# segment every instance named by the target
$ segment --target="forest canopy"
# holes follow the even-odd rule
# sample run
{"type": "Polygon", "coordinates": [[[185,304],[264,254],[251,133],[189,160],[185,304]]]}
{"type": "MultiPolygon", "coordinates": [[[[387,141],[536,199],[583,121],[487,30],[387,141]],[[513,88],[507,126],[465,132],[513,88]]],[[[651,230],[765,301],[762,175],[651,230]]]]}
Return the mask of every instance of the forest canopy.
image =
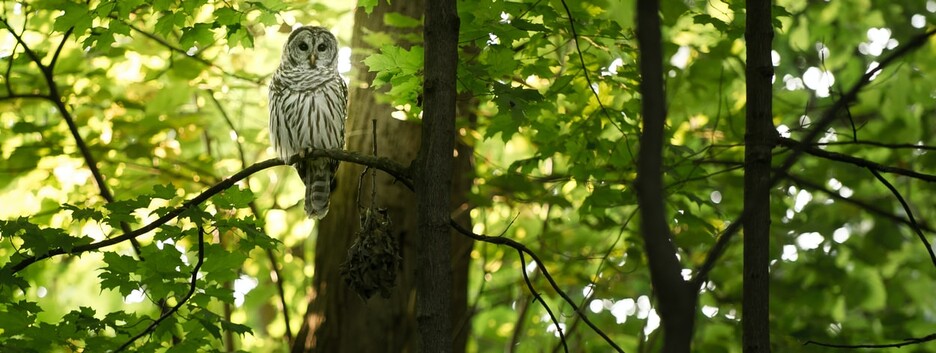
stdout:
{"type": "Polygon", "coordinates": [[[416,351],[425,341],[427,315],[452,322],[450,342],[454,352],[671,352],[678,334],[697,352],[825,352],[851,345],[879,345],[919,352],[936,350],[936,289],[932,184],[936,179],[936,1],[714,1],[554,0],[405,2],[153,0],[25,0],[0,3],[0,352],[208,351],[245,352],[361,351],[368,341],[389,351],[416,351]],[[303,213],[304,185],[270,146],[268,87],[290,31],[304,25],[323,26],[338,37],[338,70],[350,86],[347,151],[316,151],[314,156],[342,159],[332,213],[319,223],[303,213]],[[392,288],[368,298],[348,288],[340,268],[368,213],[379,211],[402,260],[392,288]],[[452,250],[437,253],[451,258],[450,308],[442,312],[417,311],[432,279],[419,274],[425,214],[418,211],[426,198],[453,206],[435,216],[451,216],[452,250]],[[439,141],[452,143],[450,169],[421,164],[439,141]],[[451,195],[426,194],[429,172],[448,173],[451,195]],[[455,79],[449,96],[426,83],[449,72],[455,79]],[[458,38],[453,48],[427,38],[448,29],[458,38]],[[459,21],[444,20],[440,3],[456,7],[459,21]],[[426,134],[441,122],[452,123],[451,134],[426,134]],[[435,61],[456,56],[458,64],[443,72],[435,61]],[[682,314],[689,327],[673,324],[682,314]]]}

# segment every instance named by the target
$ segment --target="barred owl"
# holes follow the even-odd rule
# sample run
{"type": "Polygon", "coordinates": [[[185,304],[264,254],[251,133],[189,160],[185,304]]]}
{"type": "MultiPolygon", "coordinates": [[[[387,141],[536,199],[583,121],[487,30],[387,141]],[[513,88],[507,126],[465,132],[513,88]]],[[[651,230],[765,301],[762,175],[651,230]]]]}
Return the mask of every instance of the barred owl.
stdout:
{"type": "MultiPolygon", "coordinates": [[[[284,162],[296,155],[304,156],[309,149],[343,149],[347,99],[347,85],[337,72],[337,41],[334,35],[322,27],[306,26],[295,29],[290,35],[284,47],[280,65],[274,74],[269,88],[270,110],[270,119],[269,123],[271,142],[277,154],[284,162]]],[[[330,158],[317,158],[298,162],[294,165],[306,188],[304,207],[309,218],[322,219],[329,211],[329,193],[334,187],[338,161],[330,158]]]]}

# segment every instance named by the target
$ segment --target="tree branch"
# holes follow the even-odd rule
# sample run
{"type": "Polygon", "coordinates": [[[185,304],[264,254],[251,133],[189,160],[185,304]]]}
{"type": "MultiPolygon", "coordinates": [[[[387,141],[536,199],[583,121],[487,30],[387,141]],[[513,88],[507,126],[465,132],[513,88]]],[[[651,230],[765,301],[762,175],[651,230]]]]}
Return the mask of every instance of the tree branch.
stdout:
{"type": "Polygon", "coordinates": [[[160,323],[173,314],[178,311],[180,307],[186,303],[192,296],[195,292],[198,272],[204,261],[204,229],[199,226],[198,231],[198,259],[192,271],[189,290],[184,297],[180,299],[178,303],[164,313],[141,332],[130,339],[113,352],[120,352],[132,345],[135,341],[154,330],[160,323]]]}
{"type": "Polygon", "coordinates": [[[51,60],[48,66],[48,69],[50,73],[53,71],[60,54],[69,36],[73,33],[74,27],[70,27],[64,34],[61,41],[57,47],[51,60]]]}
{"type": "Polygon", "coordinates": [[[224,75],[253,83],[258,85],[263,81],[263,77],[250,77],[226,71],[225,69],[218,66],[212,61],[205,59],[198,55],[189,55],[187,50],[174,46],[166,40],[152,33],[146,31],[124,20],[111,16],[110,18],[113,20],[121,21],[134,31],[154,41],[173,52],[181,54],[185,57],[215,69],[224,75]]]}
{"type": "Polygon", "coordinates": [[[880,147],[891,149],[910,149],[923,150],[936,151],[936,146],[923,145],[907,143],[887,143],[872,141],[831,141],[829,142],[819,142],[812,144],[818,146],[834,146],[857,145],[862,145],[880,147]]]}
{"type": "MultiPolygon", "coordinates": [[[[839,111],[846,108],[848,104],[857,99],[857,95],[870,81],[871,77],[900,58],[927,43],[928,38],[936,34],[936,29],[932,29],[910,39],[906,45],[900,47],[880,62],[878,66],[864,74],[840,100],[836,101],[834,105],[825,110],[821,118],[813,127],[809,134],[793,149],[793,153],[785,159],[781,166],[774,170],[774,175],[769,185],[776,185],[782,177],[797,161],[805,151],[804,147],[810,145],[820,134],[824,133],[826,129],[838,115],[839,111]]],[[[747,212],[745,209],[725,230],[707,255],[703,265],[699,267],[693,277],[693,284],[698,288],[704,282],[715,263],[725,250],[732,237],[736,234],[746,217],[747,212]]]]}
{"type": "Polygon", "coordinates": [[[521,266],[520,271],[521,269],[522,276],[528,288],[536,301],[539,301],[542,305],[556,328],[565,352],[569,352],[564,332],[559,322],[548,305],[536,290],[529,278],[526,269],[526,263],[524,253],[522,250],[518,250],[518,254],[520,258],[521,266]]]}
{"type": "Polygon", "coordinates": [[[10,32],[18,43],[23,46],[23,48],[26,53],[35,64],[39,67],[41,71],[45,72],[46,68],[42,63],[40,59],[35,52],[33,52],[23,39],[21,35],[16,33],[16,32],[3,17],[0,17],[0,21],[10,32]]]}
{"type": "MultiPolygon", "coordinates": [[[[839,112],[847,108],[847,106],[857,99],[858,93],[871,82],[871,78],[884,69],[909,53],[927,43],[929,38],[936,33],[936,27],[923,33],[916,35],[885,58],[880,61],[879,65],[867,71],[845,94],[823,113],[822,117],[814,125],[807,135],[801,141],[804,143],[793,148],[793,153],[785,159],[780,168],[781,171],[788,171],[798,160],[805,151],[805,147],[817,139],[819,135],[825,133],[828,126],[839,116],[839,112]]],[[[778,180],[779,176],[775,175],[770,185],[775,185],[778,180]]]]}
{"type": "Polygon", "coordinates": [[[554,290],[564,299],[590,328],[600,336],[613,348],[620,353],[624,351],[606,334],[591,321],[573,299],[564,292],[555,281],[544,265],[544,262],[531,250],[521,243],[506,237],[496,237],[477,234],[465,228],[452,219],[449,224],[458,232],[475,240],[497,245],[505,245],[529,255],[537,265],[537,267],[541,272],[554,290]]]}
{"type": "MultiPolygon", "coordinates": [[[[53,248],[44,254],[28,256],[9,267],[14,274],[37,261],[60,255],[69,254],[73,255],[96,250],[136,238],[153,230],[177,217],[185,211],[204,202],[213,196],[231,187],[236,183],[257,172],[276,166],[285,165],[280,159],[269,159],[254,164],[242,170],[210,187],[198,195],[141,228],[125,233],[119,236],[80,246],[76,246],[67,251],[62,248],[53,248]]],[[[384,171],[412,189],[412,185],[407,168],[389,159],[357,154],[341,150],[312,150],[305,158],[329,157],[334,159],[373,167],[384,171]]],[[[289,160],[289,164],[293,164],[302,159],[296,156],[289,160]]]]}
{"type": "Polygon", "coordinates": [[[886,344],[860,344],[852,345],[838,344],[824,343],[810,340],[804,343],[804,345],[814,345],[833,348],[853,349],[860,348],[870,348],[874,349],[889,348],[898,348],[906,346],[928,342],[936,340],[936,333],[924,337],[918,338],[908,338],[898,343],[886,344]]]}
{"type": "MultiPolygon", "coordinates": [[[[892,221],[901,223],[913,227],[913,222],[906,218],[901,217],[877,207],[869,202],[858,200],[851,197],[847,198],[840,195],[840,194],[821,185],[792,174],[786,173],[785,178],[802,187],[822,192],[826,194],[830,197],[836,200],[852,204],[868,212],[888,219],[892,221]]],[[[917,225],[920,229],[932,233],[936,233],[936,230],[924,223],[917,225]]]]}
{"type": "Polygon", "coordinates": [[[643,247],[649,263],[651,282],[656,296],[664,338],[663,353],[681,353],[690,351],[693,332],[697,298],[697,293],[681,276],[682,265],[677,257],[677,250],[673,242],[666,215],[662,168],[666,108],[663,77],[662,36],[658,0],[639,0],[637,4],[637,38],[640,55],[639,59],[641,107],[643,126],[637,160],[637,178],[635,186],[640,214],[640,234],[644,243],[643,247]]]}
{"type": "Polygon", "coordinates": [[[868,168],[869,171],[886,187],[890,190],[902,206],[910,221],[911,227],[916,233],[923,244],[929,255],[932,263],[936,268],[936,254],[929,242],[914,218],[913,213],[910,207],[898,190],[878,172],[874,169],[868,168]]]}
{"type": "MultiPolygon", "coordinates": [[[[204,202],[210,198],[249,176],[265,169],[286,164],[293,164],[303,159],[296,156],[285,163],[275,158],[255,163],[212,186],[161,217],[140,228],[116,237],[81,246],[77,246],[68,251],[61,248],[55,248],[44,254],[36,256],[30,256],[12,265],[3,266],[15,273],[38,261],[65,254],[75,255],[104,248],[145,234],[172,220],[185,211],[204,202]]],[[[589,327],[606,341],[615,351],[623,353],[622,349],[587,317],[583,310],[559,287],[537,254],[521,243],[506,237],[495,237],[476,234],[450,219],[449,225],[459,233],[475,240],[497,245],[505,245],[530,256],[551,286],[573,309],[589,327]]],[[[325,157],[378,169],[393,177],[409,189],[415,190],[410,175],[410,169],[388,158],[371,156],[335,149],[323,150],[311,150],[306,156],[306,159],[325,157]]]]}
{"type": "Polygon", "coordinates": [[[926,174],[912,170],[884,165],[878,163],[836,152],[826,151],[813,145],[809,145],[789,138],[784,138],[780,137],[778,141],[780,145],[801,150],[808,154],[825,159],[851,164],[872,170],[902,175],[913,178],[929,182],[936,182],[936,175],[926,174]]]}

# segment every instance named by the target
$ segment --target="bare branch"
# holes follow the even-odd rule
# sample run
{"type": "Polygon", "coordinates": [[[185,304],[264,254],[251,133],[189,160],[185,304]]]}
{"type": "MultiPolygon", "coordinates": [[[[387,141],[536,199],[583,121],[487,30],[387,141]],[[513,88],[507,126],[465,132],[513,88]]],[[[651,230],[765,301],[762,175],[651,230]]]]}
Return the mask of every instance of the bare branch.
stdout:
{"type": "Polygon", "coordinates": [[[914,218],[912,210],[906,201],[897,189],[878,172],[871,168],[867,169],[883,184],[890,190],[900,203],[908,217],[912,225],[913,230],[917,233],[918,237],[925,247],[935,268],[936,266],[936,254],[929,242],[914,218]]]}
{"type": "MultiPolygon", "coordinates": [[[[781,171],[789,170],[798,160],[805,151],[805,147],[810,144],[818,138],[820,134],[824,134],[828,126],[839,116],[839,112],[847,108],[847,106],[857,99],[858,93],[871,82],[871,78],[884,69],[903,57],[927,43],[929,38],[936,33],[936,28],[934,28],[910,38],[905,45],[900,46],[893,52],[884,59],[880,61],[879,65],[869,70],[853,85],[849,91],[844,94],[832,106],[825,110],[821,118],[815,123],[810,131],[801,141],[805,143],[797,146],[793,149],[793,153],[785,159],[780,168],[781,171]]],[[[779,176],[775,175],[770,184],[775,185],[779,176]]]]}
{"type": "Polygon", "coordinates": [[[449,224],[458,232],[475,240],[500,245],[505,245],[519,251],[525,253],[531,257],[539,269],[555,291],[564,299],[590,328],[600,336],[613,348],[618,352],[623,353],[623,350],[606,334],[599,328],[588,318],[583,310],[560,288],[546,268],[543,261],[531,250],[522,244],[509,238],[503,237],[495,237],[477,234],[465,228],[452,219],[449,224]]]}
{"type": "MultiPolygon", "coordinates": [[[[852,197],[847,198],[842,196],[837,192],[829,189],[820,184],[810,181],[798,176],[787,173],[785,177],[793,183],[802,187],[822,192],[826,194],[837,201],[839,201],[852,204],[868,212],[888,219],[892,221],[902,223],[906,225],[913,226],[913,222],[908,219],[884,210],[868,202],[859,200],[852,197]]],[[[917,226],[922,230],[936,233],[936,230],[924,223],[918,223],[917,226]]]]}
{"type": "Polygon", "coordinates": [[[854,345],[838,344],[824,343],[810,340],[804,343],[804,345],[814,345],[833,348],[851,349],[862,348],[880,349],[883,348],[898,348],[911,345],[919,344],[936,340],[936,333],[924,337],[918,338],[908,338],[898,343],[886,344],[860,344],[854,345]]]}
{"type": "Polygon", "coordinates": [[[521,266],[520,270],[524,280],[534,299],[541,303],[554,325],[558,333],[565,352],[569,352],[564,332],[557,319],[548,305],[536,290],[530,280],[526,270],[526,264],[524,252],[518,249],[518,253],[520,258],[521,266]]]}
{"type": "Polygon", "coordinates": [[[64,34],[62,39],[55,51],[53,56],[48,66],[50,73],[53,71],[60,54],[69,36],[73,33],[74,27],[70,27],[64,34]]]}
{"type": "Polygon", "coordinates": [[[789,147],[793,149],[799,149],[810,155],[830,160],[847,163],[877,171],[902,175],[913,178],[929,182],[936,182],[936,175],[926,174],[907,169],[884,165],[874,162],[840,153],[827,151],[812,145],[807,145],[793,139],[781,137],[778,141],[780,145],[789,147]]]}
{"type": "Polygon", "coordinates": [[[35,64],[45,73],[46,68],[41,62],[41,60],[35,52],[26,44],[21,35],[16,33],[16,32],[9,24],[5,18],[0,17],[0,21],[10,32],[14,37],[19,44],[23,46],[23,48],[26,53],[35,64]]]}
{"type": "Polygon", "coordinates": [[[923,145],[907,143],[887,143],[872,141],[833,141],[831,142],[818,142],[813,145],[820,146],[834,146],[857,145],[862,145],[879,147],[891,149],[910,149],[921,150],[936,151],[936,146],[923,145]]]}

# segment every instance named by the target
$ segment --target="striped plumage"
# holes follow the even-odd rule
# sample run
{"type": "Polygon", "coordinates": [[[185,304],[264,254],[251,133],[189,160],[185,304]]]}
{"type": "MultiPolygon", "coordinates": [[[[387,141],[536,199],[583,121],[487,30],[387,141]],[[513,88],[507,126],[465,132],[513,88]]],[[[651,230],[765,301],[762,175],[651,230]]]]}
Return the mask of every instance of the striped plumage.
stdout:
{"type": "MultiPolygon", "coordinates": [[[[344,130],[347,100],[347,86],[337,71],[337,40],[330,32],[320,27],[307,26],[294,29],[284,47],[280,66],[274,73],[270,87],[270,132],[272,144],[280,159],[287,161],[295,155],[304,156],[307,149],[335,149],[344,147],[344,130]]],[[[327,214],[329,206],[329,194],[334,185],[338,161],[328,158],[318,158],[299,162],[294,165],[306,187],[305,210],[309,218],[320,219],[327,214]]]]}

